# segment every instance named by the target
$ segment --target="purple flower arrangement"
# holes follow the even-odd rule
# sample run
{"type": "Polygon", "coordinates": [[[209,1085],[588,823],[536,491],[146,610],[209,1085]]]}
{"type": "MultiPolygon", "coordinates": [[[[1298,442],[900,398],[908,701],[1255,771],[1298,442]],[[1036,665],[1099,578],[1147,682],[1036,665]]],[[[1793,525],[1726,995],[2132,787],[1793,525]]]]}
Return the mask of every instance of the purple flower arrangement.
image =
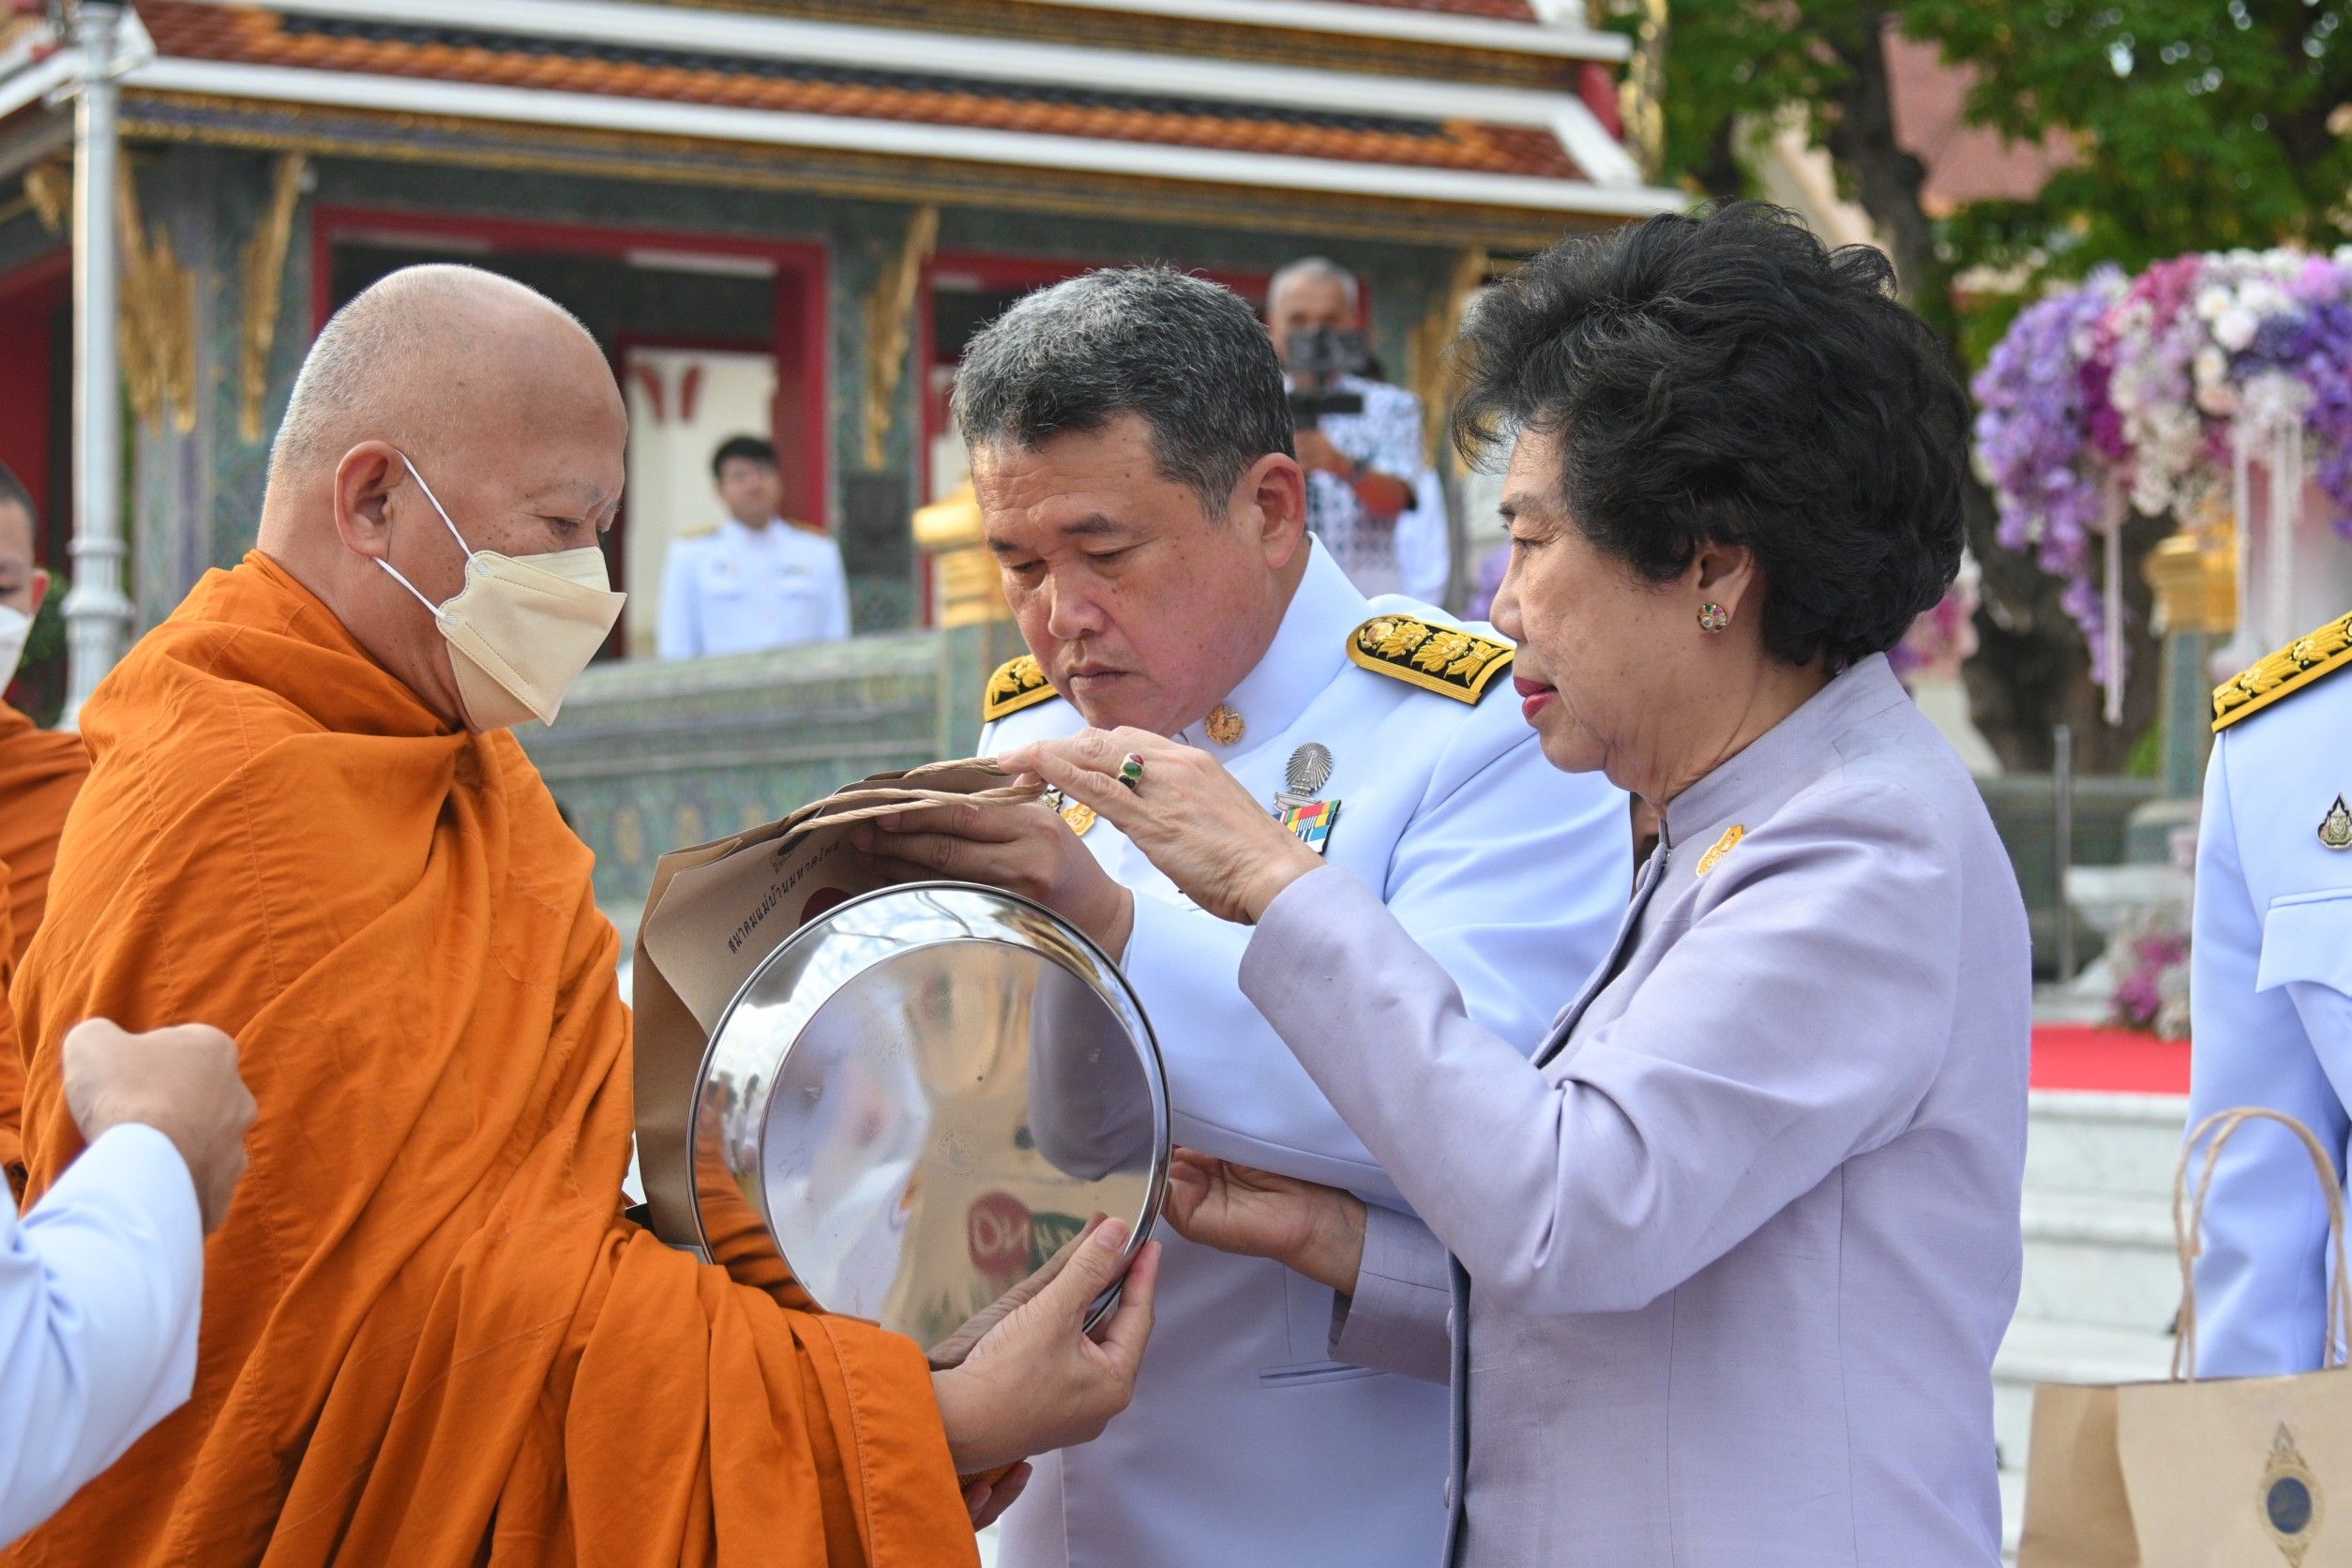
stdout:
{"type": "Polygon", "coordinates": [[[2188,995],[2190,939],[2177,930],[2150,929],[2118,942],[2122,951],[2111,957],[2110,963],[2118,976],[2112,1001],[2112,1022],[2118,1027],[2151,1033],[2169,1039],[2189,1038],[2188,995]]]}
{"type": "Polygon", "coordinates": [[[2101,545],[2132,510],[2199,526],[2226,508],[2235,463],[2284,425],[2300,426],[2311,469],[2335,507],[2337,532],[2352,538],[2352,247],[2326,258],[2283,249],[2184,256],[2154,264],[2133,279],[2109,267],[2021,312],[1975,380],[1977,462],[1998,505],[2000,541],[2066,580],[2064,606],[2088,634],[2097,678],[2113,683],[2101,545]]]}

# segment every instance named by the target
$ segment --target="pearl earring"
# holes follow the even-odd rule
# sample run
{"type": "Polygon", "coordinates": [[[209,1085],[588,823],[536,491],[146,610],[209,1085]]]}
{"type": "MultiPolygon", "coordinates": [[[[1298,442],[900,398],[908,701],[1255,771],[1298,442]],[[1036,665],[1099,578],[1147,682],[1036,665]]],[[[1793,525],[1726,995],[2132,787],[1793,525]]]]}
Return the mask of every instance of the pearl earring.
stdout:
{"type": "Polygon", "coordinates": [[[1703,631],[1711,634],[1719,634],[1730,626],[1731,614],[1726,608],[1715,602],[1708,601],[1701,606],[1697,617],[1698,625],[1703,631]]]}

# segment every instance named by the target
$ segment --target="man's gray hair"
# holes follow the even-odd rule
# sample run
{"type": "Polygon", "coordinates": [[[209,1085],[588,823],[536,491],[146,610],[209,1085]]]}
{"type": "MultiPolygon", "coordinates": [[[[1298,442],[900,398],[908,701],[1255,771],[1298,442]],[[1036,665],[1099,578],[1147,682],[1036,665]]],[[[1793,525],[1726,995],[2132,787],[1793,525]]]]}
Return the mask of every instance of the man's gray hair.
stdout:
{"type": "Polygon", "coordinates": [[[1309,256],[1295,261],[1279,269],[1270,281],[1266,296],[1271,309],[1287,287],[1295,282],[1312,280],[1333,282],[1341,289],[1349,309],[1352,313],[1360,309],[1361,293],[1359,281],[1353,274],[1331,260],[1319,256],[1309,256]]]}
{"type": "Polygon", "coordinates": [[[1168,267],[1097,270],[1025,296],[973,339],[961,361],[953,402],[962,438],[973,450],[999,442],[1032,450],[1059,434],[1094,432],[1124,414],[1138,415],[1153,432],[1156,467],[1164,478],[1191,487],[1211,517],[1223,518],[1234,488],[1250,466],[1270,453],[1294,455],[1293,428],[1280,364],[1265,331],[1248,303],[1220,285],[1168,267]]]}

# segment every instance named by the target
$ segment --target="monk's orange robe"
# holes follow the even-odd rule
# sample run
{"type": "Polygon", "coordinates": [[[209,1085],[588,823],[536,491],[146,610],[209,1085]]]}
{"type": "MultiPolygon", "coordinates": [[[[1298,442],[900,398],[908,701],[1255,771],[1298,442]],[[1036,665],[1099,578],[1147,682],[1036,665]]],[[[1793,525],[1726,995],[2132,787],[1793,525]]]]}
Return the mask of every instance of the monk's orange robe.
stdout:
{"type": "Polygon", "coordinates": [[[547,790],[511,735],[450,733],[282,569],[261,554],[206,579],[106,680],[83,715],[95,767],[67,834],[42,941],[19,976],[14,1000],[30,1057],[26,1110],[36,1193],[54,1179],[77,1144],[59,1087],[56,1044],[74,1019],[102,1013],[135,1030],[191,1019],[230,1030],[260,1107],[246,1181],[207,1253],[200,1363],[193,1399],[0,1562],[442,1568],[446,1565],[743,1563],[930,1568],[977,1560],[921,1351],[910,1341],[857,1321],[796,1311],[666,1245],[619,1215],[632,1125],[629,1019],[616,991],[617,936],[592,905],[589,852],[562,826],[547,790]]]}
{"type": "MultiPolygon", "coordinates": [[[[69,808],[90,768],[87,753],[79,734],[40,730],[24,715],[0,701],[0,997],[5,997],[13,970],[22,959],[42,917],[58,842],[69,808]]],[[[0,1018],[0,1163],[13,1183],[23,1179],[21,1126],[23,1063],[14,1031],[5,1018],[0,1018]]]]}

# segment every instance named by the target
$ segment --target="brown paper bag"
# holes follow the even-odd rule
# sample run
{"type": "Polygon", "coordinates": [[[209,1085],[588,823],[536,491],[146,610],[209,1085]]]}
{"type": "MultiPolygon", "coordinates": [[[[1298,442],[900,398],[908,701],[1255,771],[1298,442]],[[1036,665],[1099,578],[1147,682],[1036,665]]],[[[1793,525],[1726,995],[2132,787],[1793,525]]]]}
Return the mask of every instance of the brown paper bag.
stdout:
{"type": "Polygon", "coordinates": [[[2352,1568],[2352,1382],[2340,1363],[2319,1372],[2292,1376],[2199,1380],[2195,1377],[2196,1320],[2194,1261],[2212,1173],[2229,1138],[2250,1120],[2278,1121],[2302,1138],[2327,1195],[2336,1265],[2330,1281],[2327,1331],[2331,1362],[2352,1319],[2352,1291],[2342,1265],[2345,1206],[2331,1159],[2309,1130],[2290,1117],[2258,1108],[2241,1108],[2209,1116],[2189,1136],[2176,1177],[2173,1214],[2184,1282],[2179,1332],[2170,1380],[2109,1386],[2042,1385],[2036,1392],[2019,1568],[2248,1568],[2284,1563],[2290,1568],[2352,1568]],[[2187,1174],[2194,1152],[2212,1134],[2193,1209],[2186,1202],[2187,1174]]]}
{"type": "Polygon", "coordinates": [[[637,934],[633,975],[635,1111],[641,1172],[654,1230],[671,1244],[697,1244],[690,1199],[689,1123],[693,1088],[708,1041],[728,1003],[762,961],[800,925],[851,897],[887,884],[888,877],[849,840],[850,825],[912,807],[967,798],[996,800],[1037,798],[1040,787],[1018,784],[988,760],[935,762],[902,773],[879,774],[803,807],[779,821],[661,856],[637,934]]]}

